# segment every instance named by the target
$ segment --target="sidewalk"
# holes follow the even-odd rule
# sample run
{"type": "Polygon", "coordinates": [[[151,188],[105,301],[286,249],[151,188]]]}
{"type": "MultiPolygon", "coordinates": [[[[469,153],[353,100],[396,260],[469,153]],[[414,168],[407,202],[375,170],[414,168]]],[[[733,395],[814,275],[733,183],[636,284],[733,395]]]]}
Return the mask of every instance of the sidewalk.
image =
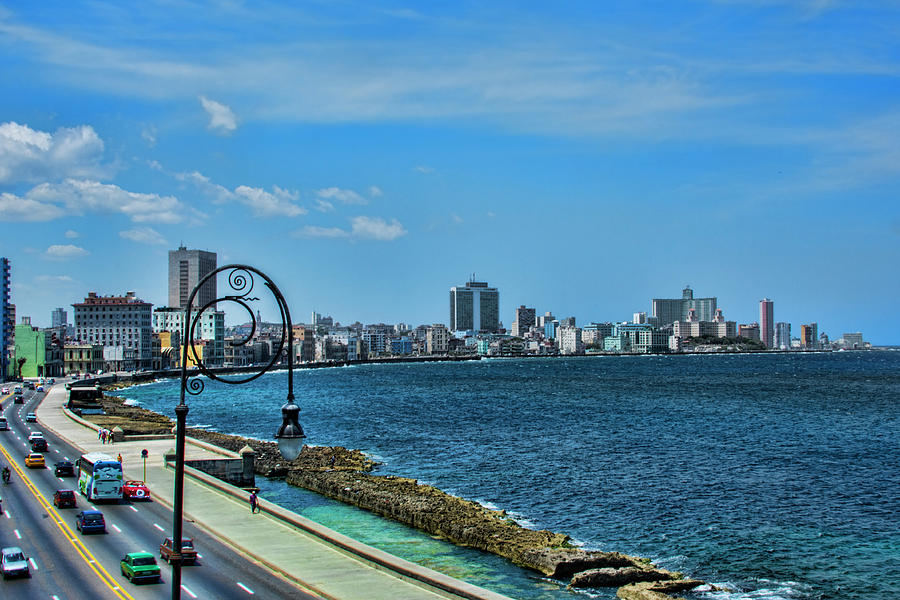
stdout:
{"type": "MultiPolygon", "coordinates": [[[[510,600],[504,596],[452,578],[364,545],[264,500],[260,502],[263,512],[250,516],[245,492],[188,468],[184,484],[184,517],[239,551],[260,562],[311,592],[333,600],[434,600],[444,598],[466,598],[472,600],[510,600]]],[[[36,411],[39,425],[64,438],[84,452],[102,451],[115,456],[121,452],[126,479],[143,479],[142,449],[147,449],[146,482],[154,499],[170,506],[173,502],[174,470],[165,466],[162,455],[174,447],[174,439],[131,441],[102,445],[96,431],[73,420],[62,409],[68,395],[62,384],[53,387],[36,411]]],[[[223,450],[219,453],[189,439],[185,451],[187,459],[213,458],[220,455],[236,456],[223,450]]]]}

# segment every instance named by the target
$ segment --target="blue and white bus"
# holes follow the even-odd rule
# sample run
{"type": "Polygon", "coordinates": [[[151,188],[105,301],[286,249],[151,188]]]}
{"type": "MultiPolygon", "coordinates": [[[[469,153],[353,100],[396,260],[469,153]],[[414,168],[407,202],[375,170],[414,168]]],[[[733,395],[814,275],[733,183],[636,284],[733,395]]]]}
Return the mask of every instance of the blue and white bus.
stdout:
{"type": "Polygon", "coordinates": [[[93,452],[81,456],[76,463],[76,468],[78,476],[78,487],[81,494],[91,501],[118,500],[122,499],[123,473],[121,463],[113,457],[101,452],[93,452]]]}

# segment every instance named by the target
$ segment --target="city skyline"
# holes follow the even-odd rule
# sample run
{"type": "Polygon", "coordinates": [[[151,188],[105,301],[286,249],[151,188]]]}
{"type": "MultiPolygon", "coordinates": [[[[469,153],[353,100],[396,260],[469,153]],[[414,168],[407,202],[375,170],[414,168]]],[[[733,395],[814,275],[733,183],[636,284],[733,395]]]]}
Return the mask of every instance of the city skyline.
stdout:
{"type": "Polygon", "coordinates": [[[218,264],[251,263],[278,280],[295,316],[317,311],[341,321],[439,323],[447,320],[447,290],[471,273],[500,290],[500,320],[508,330],[520,304],[587,322],[624,319],[690,284],[700,297],[715,296],[730,320],[758,322],[760,297],[775,301],[774,322],[815,323],[831,336],[860,331],[875,344],[900,344],[900,324],[891,318],[900,283],[891,276],[900,248],[900,216],[893,200],[900,179],[894,131],[897,127],[896,6],[749,1],[664,6],[637,3],[615,8],[575,2],[564,10],[538,5],[461,5],[392,10],[362,5],[271,6],[258,12],[234,2],[210,6],[145,3],[125,13],[108,4],[16,5],[0,12],[0,38],[12,92],[0,99],[0,255],[11,259],[11,300],[18,314],[46,327],[52,310],[95,293],[121,296],[130,290],[156,306],[167,305],[167,253],[180,245],[218,253],[218,264]]]}

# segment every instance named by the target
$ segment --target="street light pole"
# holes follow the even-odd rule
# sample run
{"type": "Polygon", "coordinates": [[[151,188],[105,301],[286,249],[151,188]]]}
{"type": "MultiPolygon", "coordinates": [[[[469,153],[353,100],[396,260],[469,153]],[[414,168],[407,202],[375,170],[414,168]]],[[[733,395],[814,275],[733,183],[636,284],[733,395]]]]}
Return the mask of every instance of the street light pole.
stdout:
{"type": "Polygon", "coordinates": [[[294,402],[293,385],[293,335],[291,318],[287,304],[281,292],[268,276],[251,266],[238,264],[230,264],[216,269],[201,279],[191,292],[185,310],[182,343],[180,403],[175,407],[176,419],[176,457],[173,510],[173,550],[170,561],[172,565],[172,600],[180,600],[181,595],[182,563],[181,544],[183,528],[183,508],[186,419],[189,410],[185,400],[185,394],[198,395],[204,390],[204,382],[198,375],[203,374],[210,379],[236,385],[252,381],[269,371],[277,361],[286,345],[287,349],[288,384],[287,401],[282,407],[282,424],[275,436],[278,440],[280,450],[285,459],[293,461],[299,454],[304,434],[298,420],[300,409],[294,402]],[[196,327],[204,311],[220,302],[233,302],[244,308],[250,316],[252,327],[247,336],[232,344],[236,346],[245,345],[253,339],[257,326],[256,314],[251,308],[249,303],[260,299],[251,295],[255,281],[254,276],[258,276],[275,298],[282,320],[282,336],[269,362],[258,371],[236,379],[224,377],[211,371],[198,356],[193,343],[196,327]],[[228,287],[233,293],[215,299],[193,310],[193,302],[202,286],[209,280],[226,271],[228,287]],[[188,372],[187,363],[189,350],[196,368],[188,372]]]}

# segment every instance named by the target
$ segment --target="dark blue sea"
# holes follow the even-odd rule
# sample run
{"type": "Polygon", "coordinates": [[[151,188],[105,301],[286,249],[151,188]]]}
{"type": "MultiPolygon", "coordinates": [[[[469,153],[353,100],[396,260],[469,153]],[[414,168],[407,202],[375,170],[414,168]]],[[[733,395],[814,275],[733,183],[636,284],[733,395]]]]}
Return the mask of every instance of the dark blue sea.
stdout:
{"type": "MultiPolygon", "coordinates": [[[[474,362],[371,365],[295,371],[295,390],[309,444],[360,448],[382,463],[377,472],[411,477],[493,508],[505,509],[526,526],[567,533],[583,547],[648,556],[661,566],[729,588],[729,592],[697,591],[692,599],[839,599],[884,600],[900,598],[900,352],[874,351],[809,354],[714,355],[497,359],[474,362]]],[[[451,545],[414,530],[275,481],[261,481],[264,496],[328,526],[410,560],[518,599],[615,598],[615,589],[575,591],[489,554],[451,545]]],[[[239,387],[209,382],[201,396],[189,397],[189,424],[269,440],[279,425],[287,374],[278,371],[239,387]]],[[[174,416],[180,382],[170,380],[123,390],[122,394],[155,411],[174,416]]]]}

